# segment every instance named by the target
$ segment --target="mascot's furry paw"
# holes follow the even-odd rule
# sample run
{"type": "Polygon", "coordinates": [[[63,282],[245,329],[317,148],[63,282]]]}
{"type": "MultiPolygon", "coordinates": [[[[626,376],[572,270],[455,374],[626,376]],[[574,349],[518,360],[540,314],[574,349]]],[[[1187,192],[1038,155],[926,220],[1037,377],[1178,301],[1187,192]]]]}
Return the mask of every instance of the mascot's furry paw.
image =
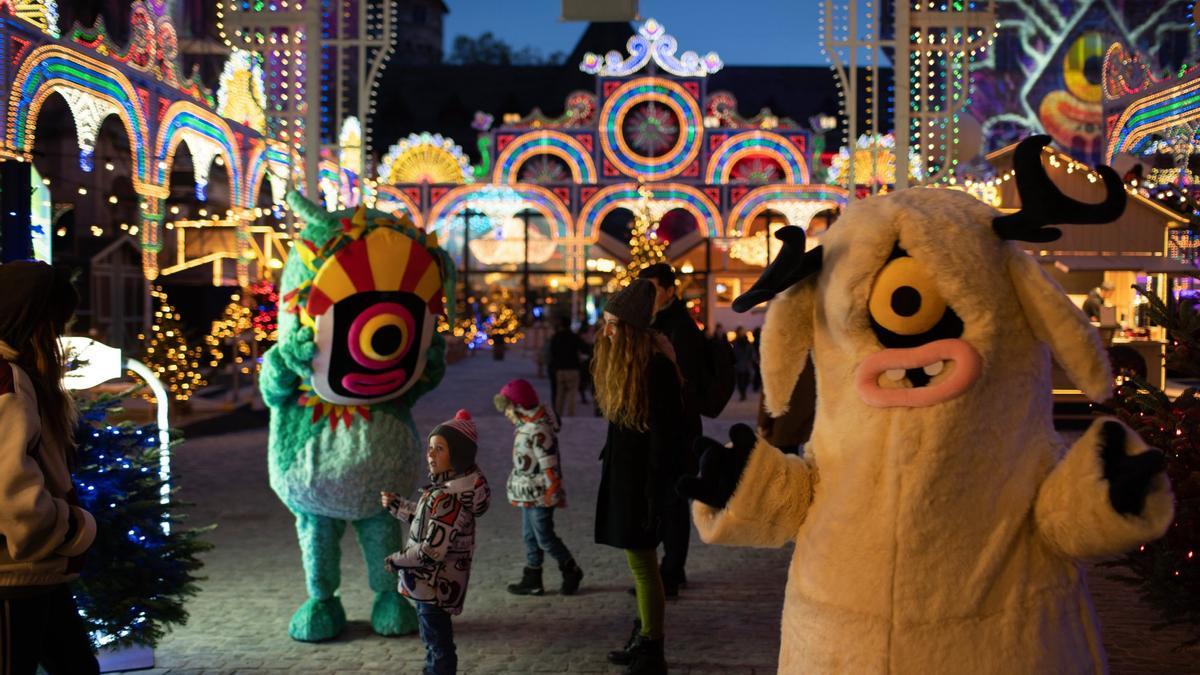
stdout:
{"type": "Polygon", "coordinates": [[[308,642],[318,642],[334,638],[342,632],[346,624],[346,617],[340,598],[334,597],[323,601],[310,598],[294,613],[289,626],[289,634],[294,640],[308,642]]]}
{"type": "Polygon", "coordinates": [[[375,594],[372,609],[371,622],[374,632],[382,636],[396,636],[416,633],[418,629],[418,623],[415,610],[395,589],[375,594]]]}
{"type": "Polygon", "coordinates": [[[676,486],[677,493],[686,498],[698,500],[714,508],[723,508],[734,492],[757,440],[754,431],[744,424],[735,424],[730,431],[731,447],[727,447],[714,440],[704,437],[697,439],[695,447],[697,454],[701,454],[699,476],[681,476],[676,486]]]}
{"type": "Polygon", "coordinates": [[[1103,475],[1109,486],[1109,500],[1115,511],[1124,515],[1141,515],[1153,478],[1165,470],[1165,457],[1160,450],[1152,447],[1137,455],[1131,455],[1126,453],[1127,435],[1124,427],[1118,423],[1108,420],[1101,429],[1099,450],[1103,463],[1103,475]]]}

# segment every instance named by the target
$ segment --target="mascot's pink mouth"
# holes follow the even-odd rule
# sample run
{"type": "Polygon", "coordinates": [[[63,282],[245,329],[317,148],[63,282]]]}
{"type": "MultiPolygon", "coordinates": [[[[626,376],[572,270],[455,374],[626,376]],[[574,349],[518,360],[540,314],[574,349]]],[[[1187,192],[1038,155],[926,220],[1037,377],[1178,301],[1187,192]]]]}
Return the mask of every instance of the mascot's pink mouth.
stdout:
{"type": "Polygon", "coordinates": [[[385,395],[396,389],[407,379],[407,373],[403,368],[383,373],[375,374],[351,373],[344,376],[341,383],[344,389],[354,394],[366,397],[371,397],[385,395]]]}
{"type": "Polygon", "coordinates": [[[855,385],[861,399],[872,407],[925,407],[956,398],[972,385],[980,375],[982,360],[977,351],[968,343],[960,339],[942,339],[914,348],[886,349],[868,356],[858,368],[855,378],[855,385]]]}

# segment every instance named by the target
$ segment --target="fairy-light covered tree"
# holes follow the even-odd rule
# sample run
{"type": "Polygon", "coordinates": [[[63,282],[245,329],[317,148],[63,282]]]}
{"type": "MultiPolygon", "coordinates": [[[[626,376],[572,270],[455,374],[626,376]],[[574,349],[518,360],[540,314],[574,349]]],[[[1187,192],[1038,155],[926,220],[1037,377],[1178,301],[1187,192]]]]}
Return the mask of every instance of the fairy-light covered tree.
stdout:
{"type": "Polygon", "coordinates": [[[201,348],[189,346],[183,330],[179,313],[169,302],[167,295],[160,286],[154,286],[151,291],[155,306],[152,323],[149,334],[138,334],[143,346],[142,359],[162,382],[174,399],[181,402],[186,401],[207,383],[200,369],[201,348]]]}
{"type": "Polygon", "coordinates": [[[74,479],[81,506],[94,515],[98,533],[73,590],[85,623],[96,646],[126,646],[135,644],[153,647],[171,626],[187,623],[186,599],[197,592],[197,572],[203,565],[197,556],[212,546],[200,538],[209,528],[183,529],[180,503],[173,498],[173,489],[164,505],[161,498],[165,481],[160,472],[159,430],[153,425],[140,426],[129,422],[115,422],[111,419],[120,413],[119,398],[108,396],[93,400],[77,399],[81,419],[77,428],[74,479]]]}
{"type": "Polygon", "coordinates": [[[234,367],[248,373],[250,367],[245,362],[251,355],[250,343],[255,339],[255,327],[252,310],[242,303],[240,294],[234,294],[225,308],[220,318],[212,323],[212,329],[204,339],[208,350],[209,366],[216,370],[224,363],[232,363],[234,367]]]}
{"type": "MultiPolygon", "coordinates": [[[[1200,643],[1200,389],[1190,387],[1174,399],[1148,383],[1132,377],[1120,383],[1115,389],[1112,407],[1118,416],[1138,432],[1147,443],[1163,450],[1176,502],[1175,519],[1165,536],[1109,564],[1122,570],[1115,578],[1135,586],[1143,599],[1159,611],[1163,625],[1189,624],[1194,633],[1188,644],[1200,643]]],[[[1166,328],[1168,338],[1167,367],[1188,377],[1200,379],[1200,315],[1192,308],[1168,307],[1153,294],[1139,287],[1141,294],[1149,300],[1149,320],[1166,328]]]]}
{"type": "Polygon", "coordinates": [[[630,259],[627,265],[617,268],[614,273],[613,282],[616,288],[622,288],[628,285],[642,269],[661,262],[667,262],[666,245],[657,235],[659,220],[655,218],[651,200],[652,194],[649,188],[643,185],[638,191],[641,197],[635,209],[634,219],[631,224],[630,247],[630,259]]]}

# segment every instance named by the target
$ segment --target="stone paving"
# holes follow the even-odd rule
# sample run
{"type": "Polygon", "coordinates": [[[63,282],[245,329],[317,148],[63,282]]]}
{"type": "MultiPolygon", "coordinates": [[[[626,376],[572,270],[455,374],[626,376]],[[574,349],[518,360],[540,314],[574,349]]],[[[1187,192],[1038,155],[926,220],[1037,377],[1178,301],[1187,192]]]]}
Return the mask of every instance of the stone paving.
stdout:
{"type": "MultiPolygon", "coordinates": [[[[265,429],[193,439],[175,453],[174,470],[193,525],[218,524],[208,538],[217,546],[206,556],[200,593],[189,601],[190,621],[167,636],[157,648],[155,673],[366,672],[419,673],[425,652],[417,635],[385,639],[370,632],[370,598],[360,554],[351,532],[343,539],[343,600],[349,620],[348,630],[337,640],[319,645],[294,642],[286,635],[289,616],[306,596],[292,518],[267,485],[265,429]]],[[[476,557],[464,614],[453,621],[462,674],[619,673],[603,656],[626,639],[635,611],[628,570],[621,552],[593,543],[591,531],[604,423],[591,415],[568,418],[560,437],[570,507],[555,516],[558,530],[586,573],[580,593],[572,598],[557,594],[558,571],[547,565],[548,594],[539,598],[509,596],[504,585],[519,579],[523,560],[519,513],[502,498],[509,460],[512,427],[491,407],[491,397],[508,378],[527,377],[548,400],[547,380],[533,378],[532,365],[519,351],[500,363],[483,354],[451,366],[443,386],[420,401],[414,416],[422,433],[464,406],[476,417],[480,433],[480,463],[495,489],[492,508],[479,522],[476,557]]],[[[688,570],[690,584],[680,600],[667,603],[667,656],[673,673],[775,673],[779,620],[790,550],[738,549],[703,545],[694,534],[688,570]]],[[[1154,616],[1129,590],[1095,572],[1090,576],[1114,673],[1199,673],[1200,650],[1171,651],[1187,634],[1177,631],[1150,632],[1154,616]]],[[[733,401],[721,420],[705,420],[706,434],[723,439],[731,423],[754,420],[754,403],[733,401]]]]}

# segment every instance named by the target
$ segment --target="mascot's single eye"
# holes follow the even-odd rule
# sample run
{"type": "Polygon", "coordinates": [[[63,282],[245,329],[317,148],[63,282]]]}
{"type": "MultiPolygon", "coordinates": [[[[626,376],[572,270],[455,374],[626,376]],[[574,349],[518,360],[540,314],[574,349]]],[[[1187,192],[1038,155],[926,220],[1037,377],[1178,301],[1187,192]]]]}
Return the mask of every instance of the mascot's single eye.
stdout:
{"type": "Polygon", "coordinates": [[[871,316],[881,327],[898,335],[906,336],[922,334],[934,328],[942,318],[947,308],[945,301],[937,290],[931,277],[924,266],[911,257],[904,256],[890,260],[878,274],[870,294],[868,308],[871,316]]]}
{"type": "Polygon", "coordinates": [[[412,345],[415,328],[415,322],[409,310],[399,304],[386,302],[374,305],[359,315],[352,324],[348,338],[351,355],[361,366],[372,369],[381,369],[393,366],[400,361],[412,345]]]}

